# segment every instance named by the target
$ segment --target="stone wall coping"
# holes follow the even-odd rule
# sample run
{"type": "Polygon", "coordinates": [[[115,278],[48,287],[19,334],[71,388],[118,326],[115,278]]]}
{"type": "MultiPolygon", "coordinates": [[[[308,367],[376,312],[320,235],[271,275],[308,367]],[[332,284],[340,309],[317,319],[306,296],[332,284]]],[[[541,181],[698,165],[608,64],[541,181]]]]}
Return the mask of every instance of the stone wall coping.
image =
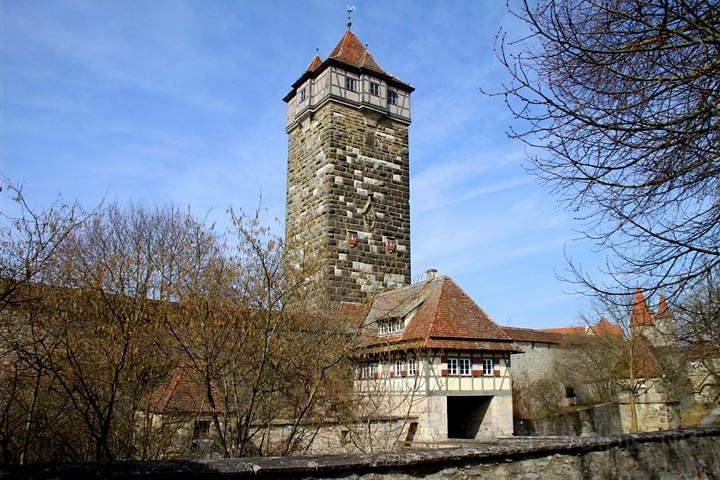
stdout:
{"type": "Polygon", "coordinates": [[[35,479],[138,478],[234,478],[328,478],[345,476],[350,473],[376,472],[435,468],[440,469],[464,464],[502,462],[556,454],[570,455],[613,448],[628,448],[634,444],[671,441],[694,437],[720,436],[720,428],[716,427],[697,428],[636,433],[609,437],[518,437],[487,442],[468,447],[412,450],[388,453],[328,455],[305,457],[254,457],[231,459],[182,460],[162,461],[56,464],[39,464],[23,466],[0,466],[0,479],[11,478],[35,479]]]}

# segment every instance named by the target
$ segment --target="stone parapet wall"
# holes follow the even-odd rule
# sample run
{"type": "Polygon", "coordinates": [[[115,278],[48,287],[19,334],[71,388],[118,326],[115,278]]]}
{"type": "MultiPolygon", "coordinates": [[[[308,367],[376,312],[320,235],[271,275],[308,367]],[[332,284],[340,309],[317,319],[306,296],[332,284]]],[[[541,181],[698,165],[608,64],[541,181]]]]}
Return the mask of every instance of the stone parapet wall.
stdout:
{"type": "Polygon", "coordinates": [[[384,454],[283,458],[250,458],[197,461],[147,462],[123,462],[110,464],[38,465],[0,469],[0,478],[48,479],[53,478],[165,478],[184,479],[217,478],[291,478],[404,479],[427,478],[431,479],[502,478],[527,479],[600,479],[631,478],[635,479],[720,478],[720,428],[643,433],[613,437],[512,439],[463,448],[405,451],[384,454]]]}

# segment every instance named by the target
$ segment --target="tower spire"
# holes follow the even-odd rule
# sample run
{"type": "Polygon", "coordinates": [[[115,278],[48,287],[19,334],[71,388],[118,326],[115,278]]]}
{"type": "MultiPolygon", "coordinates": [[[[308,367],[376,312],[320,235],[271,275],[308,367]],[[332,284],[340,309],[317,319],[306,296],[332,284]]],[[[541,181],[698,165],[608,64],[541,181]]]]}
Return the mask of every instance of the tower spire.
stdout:
{"type": "Polygon", "coordinates": [[[355,9],[355,6],[349,5],[346,6],[347,16],[347,21],[346,26],[347,24],[348,31],[350,31],[352,25],[351,16],[355,9]]]}

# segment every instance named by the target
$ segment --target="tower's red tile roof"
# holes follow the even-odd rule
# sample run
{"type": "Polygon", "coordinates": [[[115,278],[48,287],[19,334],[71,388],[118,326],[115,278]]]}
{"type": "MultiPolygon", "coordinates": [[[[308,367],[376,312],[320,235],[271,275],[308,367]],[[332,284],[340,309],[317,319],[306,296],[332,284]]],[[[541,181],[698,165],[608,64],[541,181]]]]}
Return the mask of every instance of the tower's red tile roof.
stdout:
{"type": "Polygon", "coordinates": [[[318,53],[316,53],[312,59],[306,70],[308,72],[313,72],[322,65],[323,61],[318,53]]]}
{"type": "Polygon", "coordinates": [[[373,71],[389,77],[389,75],[375,60],[367,49],[349,29],[343,36],[339,42],[330,54],[328,58],[333,59],[352,66],[373,71]]]}
{"type": "Polygon", "coordinates": [[[632,313],[631,318],[631,326],[646,325],[652,325],[652,315],[645,301],[642,291],[638,288],[635,293],[632,313]]]}

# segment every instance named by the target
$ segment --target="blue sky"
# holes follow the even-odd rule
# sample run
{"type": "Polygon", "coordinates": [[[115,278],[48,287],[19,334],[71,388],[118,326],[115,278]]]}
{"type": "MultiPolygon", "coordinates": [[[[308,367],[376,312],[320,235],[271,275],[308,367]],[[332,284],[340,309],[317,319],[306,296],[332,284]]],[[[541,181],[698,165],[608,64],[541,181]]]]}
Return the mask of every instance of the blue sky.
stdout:
{"type": "MultiPolygon", "coordinates": [[[[261,194],[271,217],[284,217],[287,144],[282,97],[308,64],[317,47],[325,58],[345,31],[345,1],[132,1],[7,1],[0,3],[2,73],[0,173],[23,184],[32,204],[45,206],[59,195],[91,207],[104,198],[125,202],[190,204],[194,210],[222,223],[227,206],[254,209],[261,194]]],[[[513,120],[499,98],[483,97],[479,88],[495,89],[505,76],[491,49],[500,26],[520,35],[522,31],[500,1],[441,2],[358,0],[352,28],[386,70],[415,87],[410,135],[413,278],[432,267],[453,277],[498,323],[539,328],[574,324],[586,300],[566,293],[572,287],[555,279],[555,272],[564,270],[563,248],[579,259],[590,259],[587,247],[575,241],[573,216],[560,209],[547,187],[526,172],[524,148],[504,134],[513,120]]]]}

